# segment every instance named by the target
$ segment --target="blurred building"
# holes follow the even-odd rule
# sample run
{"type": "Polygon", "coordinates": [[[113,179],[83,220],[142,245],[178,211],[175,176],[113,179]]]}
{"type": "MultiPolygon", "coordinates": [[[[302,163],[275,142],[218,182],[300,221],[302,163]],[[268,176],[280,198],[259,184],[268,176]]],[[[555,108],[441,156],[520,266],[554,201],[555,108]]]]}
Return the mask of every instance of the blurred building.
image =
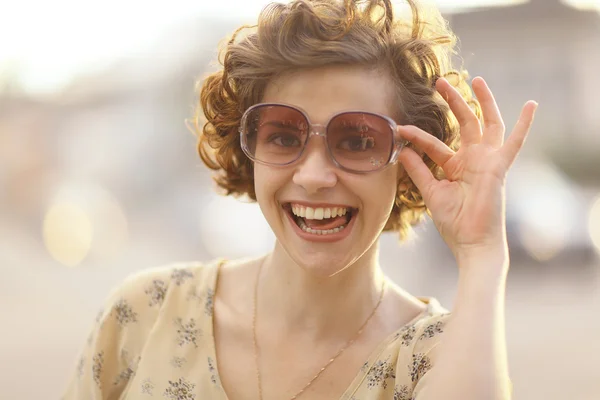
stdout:
{"type": "MultiPolygon", "coordinates": [[[[508,133],[518,118],[522,105],[529,99],[536,99],[540,104],[532,131],[520,158],[529,157],[536,165],[515,166],[513,191],[509,193],[509,228],[513,253],[535,253],[535,249],[527,249],[527,242],[542,249],[545,243],[554,249],[561,247],[567,248],[556,261],[562,266],[574,257],[588,259],[594,256],[586,227],[589,200],[586,189],[594,196],[600,182],[600,115],[596,98],[600,85],[600,15],[594,11],[576,9],[557,0],[535,0],[514,6],[477,9],[470,12],[450,15],[450,23],[460,41],[460,52],[464,65],[473,76],[483,74],[493,91],[502,111],[508,133]],[[524,226],[525,213],[532,220],[532,210],[540,210],[540,203],[548,206],[532,224],[524,226]],[[555,226],[549,226],[547,215],[554,215],[555,226]],[[555,237],[545,237],[549,230],[557,232],[555,237]],[[527,181],[519,186],[519,177],[527,181]]],[[[551,258],[540,253],[538,258],[551,258]]]]}
{"type": "Polygon", "coordinates": [[[534,0],[520,5],[475,10],[469,13],[455,14],[450,17],[451,25],[460,39],[460,50],[466,67],[475,74],[484,73],[500,104],[508,127],[517,120],[522,104],[529,99],[537,99],[540,104],[534,127],[535,133],[528,139],[536,145],[526,146],[524,152],[539,152],[547,154],[575,180],[583,182],[590,180],[596,185],[600,180],[600,116],[597,97],[600,86],[600,15],[596,11],[576,9],[557,0],[534,0]]]}

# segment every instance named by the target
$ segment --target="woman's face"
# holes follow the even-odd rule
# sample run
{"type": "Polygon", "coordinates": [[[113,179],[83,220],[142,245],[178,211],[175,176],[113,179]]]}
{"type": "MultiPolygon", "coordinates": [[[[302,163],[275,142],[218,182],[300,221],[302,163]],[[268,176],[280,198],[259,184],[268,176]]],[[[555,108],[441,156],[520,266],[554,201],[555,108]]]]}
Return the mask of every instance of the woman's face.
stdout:
{"type": "MultiPolygon", "coordinates": [[[[256,196],[259,204],[280,245],[297,265],[313,273],[328,276],[340,271],[353,263],[370,250],[376,251],[374,245],[386,223],[394,203],[399,171],[395,166],[364,174],[349,173],[337,167],[329,156],[324,138],[320,136],[312,136],[301,158],[291,165],[274,167],[256,163],[254,171],[256,196]]],[[[262,102],[290,104],[303,109],[313,124],[325,124],[331,116],[342,111],[357,110],[392,116],[392,81],[383,73],[357,68],[336,66],[295,72],[281,77],[267,86],[262,102]]]]}

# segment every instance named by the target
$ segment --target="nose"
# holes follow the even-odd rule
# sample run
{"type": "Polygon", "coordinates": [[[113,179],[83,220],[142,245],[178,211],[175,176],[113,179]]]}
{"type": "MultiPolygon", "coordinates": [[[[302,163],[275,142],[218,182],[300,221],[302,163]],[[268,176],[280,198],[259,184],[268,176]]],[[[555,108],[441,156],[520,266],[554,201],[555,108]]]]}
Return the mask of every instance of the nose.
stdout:
{"type": "Polygon", "coordinates": [[[324,136],[317,136],[309,140],[302,156],[296,166],[293,177],[293,182],[302,187],[310,194],[314,194],[336,185],[338,179],[337,174],[337,169],[330,157],[326,145],[324,136]]]}

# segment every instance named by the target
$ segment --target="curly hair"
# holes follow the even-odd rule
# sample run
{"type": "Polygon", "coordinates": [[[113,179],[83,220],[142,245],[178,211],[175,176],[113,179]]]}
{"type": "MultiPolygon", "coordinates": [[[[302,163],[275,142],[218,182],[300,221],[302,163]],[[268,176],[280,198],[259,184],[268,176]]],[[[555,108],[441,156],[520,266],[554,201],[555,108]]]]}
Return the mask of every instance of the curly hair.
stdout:
{"type": "MultiPolygon", "coordinates": [[[[370,69],[378,68],[386,72],[395,84],[397,122],[417,126],[433,135],[454,149],[459,147],[459,126],[447,104],[435,89],[436,79],[446,76],[480,118],[482,111],[467,82],[468,75],[465,70],[451,68],[451,58],[456,55],[456,38],[437,9],[423,9],[411,0],[406,1],[411,14],[403,18],[395,17],[391,0],[295,0],[287,4],[271,3],[261,12],[256,25],[239,27],[220,50],[219,61],[222,68],[198,82],[199,101],[192,120],[198,139],[198,151],[203,163],[216,172],[215,181],[226,195],[246,196],[255,201],[253,164],[241,150],[238,130],[243,113],[250,106],[260,102],[268,82],[281,75],[294,70],[334,65],[362,66],[370,69]]],[[[408,176],[404,176],[399,183],[394,206],[383,231],[396,231],[402,241],[428,211],[418,190],[408,176]]],[[[434,175],[442,179],[444,172],[425,154],[423,159],[434,175]]]]}

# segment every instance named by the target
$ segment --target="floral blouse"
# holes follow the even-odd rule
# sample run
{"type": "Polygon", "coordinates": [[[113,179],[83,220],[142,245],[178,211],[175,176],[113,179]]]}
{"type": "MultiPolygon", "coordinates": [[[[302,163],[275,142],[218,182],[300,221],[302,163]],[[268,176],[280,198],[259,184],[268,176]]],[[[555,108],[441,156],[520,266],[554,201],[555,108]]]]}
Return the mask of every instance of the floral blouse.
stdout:
{"type": "MultiPolygon", "coordinates": [[[[228,400],[219,378],[213,333],[213,301],[219,268],[222,262],[217,260],[208,264],[178,264],[144,271],[130,277],[110,295],[104,310],[97,315],[96,322],[76,366],[75,372],[70,380],[63,400],[88,400],[113,399],[142,400],[154,398],[177,400],[228,400]]],[[[435,299],[420,299],[428,304],[426,311],[381,342],[357,373],[355,378],[339,400],[412,400],[426,384],[427,374],[433,363],[432,351],[439,342],[448,314],[435,299]]]]}

